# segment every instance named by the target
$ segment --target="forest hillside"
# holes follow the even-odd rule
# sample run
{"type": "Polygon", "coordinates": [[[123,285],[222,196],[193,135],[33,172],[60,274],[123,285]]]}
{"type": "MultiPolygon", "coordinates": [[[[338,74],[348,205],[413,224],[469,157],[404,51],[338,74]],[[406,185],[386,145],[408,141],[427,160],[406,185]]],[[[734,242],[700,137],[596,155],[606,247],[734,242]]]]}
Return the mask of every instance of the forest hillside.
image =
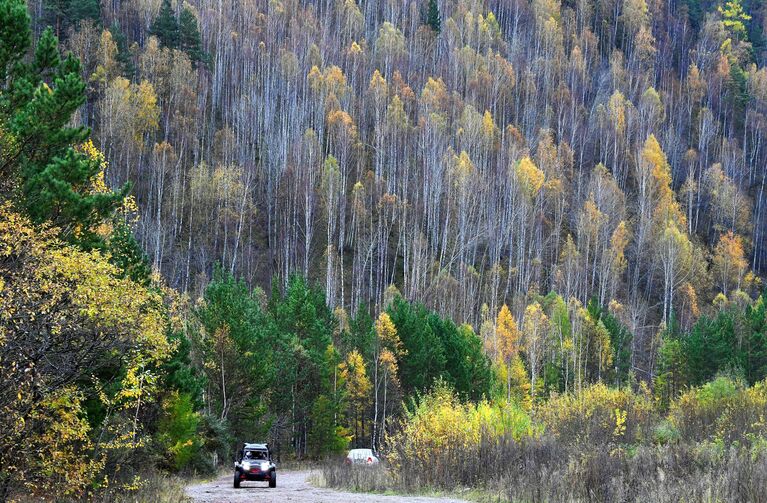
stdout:
{"type": "Polygon", "coordinates": [[[362,302],[380,310],[389,286],[453,319],[480,327],[505,304],[521,319],[532,295],[555,291],[566,300],[610,306],[634,335],[632,363],[645,379],[653,374],[653,338],[672,315],[685,330],[719,298],[756,297],[765,265],[765,197],[767,75],[764,44],[765,6],[757,0],[437,1],[261,1],[181,2],[129,0],[101,5],[94,0],[36,0],[30,4],[36,34],[50,24],[63,46],[80,59],[89,100],[78,112],[79,121],[93,129],[94,141],[110,165],[105,182],[115,188],[129,181],[140,211],[135,233],[152,266],[174,287],[197,298],[211,277],[214,263],[267,291],[273,278],[283,285],[294,272],[321,284],[328,304],[354,313],[362,302]]]}
{"type": "Polygon", "coordinates": [[[280,461],[333,458],[351,447],[372,447],[386,461],[376,470],[360,472],[332,466],[321,477],[328,486],[402,492],[471,487],[510,501],[595,501],[767,501],[767,309],[762,293],[767,265],[767,138],[767,4],[759,0],[88,0],[0,0],[0,501],[40,497],[59,487],[58,499],[179,501],[184,498],[179,477],[211,473],[230,463],[239,441],[269,439],[280,461]]]}

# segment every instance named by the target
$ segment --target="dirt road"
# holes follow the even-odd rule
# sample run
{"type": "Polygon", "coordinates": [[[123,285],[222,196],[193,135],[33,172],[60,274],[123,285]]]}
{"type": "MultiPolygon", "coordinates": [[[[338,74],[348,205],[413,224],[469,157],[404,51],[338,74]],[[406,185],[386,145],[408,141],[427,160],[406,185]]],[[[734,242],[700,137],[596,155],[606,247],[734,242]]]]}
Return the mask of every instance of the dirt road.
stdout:
{"type": "Polygon", "coordinates": [[[225,475],[211,482],[187,487],[186,493],[196,503],[261,502],[326,503],[353,503],[357,502],[368,503],[434,503],[438,501],[452,503],[463,503],[462,500],[421,497],[401,496],[343,492],[329,489],[315,487],[307,480],[312,472],[306,471],[283,471],[278,473],[277,487],[273,489],[268,488],[267,483],[259,482],[243,482],[240,489],[232,488],[232,475],[225,475]]]}

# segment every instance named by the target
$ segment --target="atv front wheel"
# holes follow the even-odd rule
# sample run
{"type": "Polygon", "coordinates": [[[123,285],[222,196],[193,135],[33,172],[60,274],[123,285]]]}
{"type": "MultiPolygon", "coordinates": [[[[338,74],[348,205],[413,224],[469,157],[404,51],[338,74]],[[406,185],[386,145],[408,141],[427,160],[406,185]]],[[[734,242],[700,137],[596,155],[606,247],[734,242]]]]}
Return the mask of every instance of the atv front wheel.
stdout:
{"type": "Polygon", "coordinates": [[[272,472],[271,479],[270,477],[269,483],[269,487],[271,488],[275,488],[276,486],[276,472],[272,472]]]}
{"type": "Polygon", "coordinates": [[[235,470],[233,485],[234,488],[240,488],[240,479],[239,472],[235,470]]]}

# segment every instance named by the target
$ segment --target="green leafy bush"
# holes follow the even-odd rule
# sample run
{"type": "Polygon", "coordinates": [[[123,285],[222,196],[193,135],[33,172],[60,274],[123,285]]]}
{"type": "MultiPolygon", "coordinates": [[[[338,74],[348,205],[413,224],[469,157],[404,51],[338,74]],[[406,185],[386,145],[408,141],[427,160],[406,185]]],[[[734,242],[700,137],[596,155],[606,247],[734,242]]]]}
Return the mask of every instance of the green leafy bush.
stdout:
{"type": "Polygon", "coordinates": [[[158,439],[163,446],[170,466],[178,471],[184,469],[197,455],[201,447],[199,438],[197,434],[200,421],[200,415],[194,411],[191,395],[185,394],[172,393],[164,405],[164,414],[158,425],[158,439]]]}

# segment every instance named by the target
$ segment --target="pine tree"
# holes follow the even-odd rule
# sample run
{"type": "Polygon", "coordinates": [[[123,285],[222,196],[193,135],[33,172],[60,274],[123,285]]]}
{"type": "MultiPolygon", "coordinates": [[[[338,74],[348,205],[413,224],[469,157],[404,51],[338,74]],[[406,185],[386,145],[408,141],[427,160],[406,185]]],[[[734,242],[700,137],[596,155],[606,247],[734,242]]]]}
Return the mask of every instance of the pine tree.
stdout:
{"type": "Polygon", "coordinates": [[[127,188],[119,192],[93,192],[90,183],[102,169],[100,160],[90,158],[72,148],[68,148],[63,156],[54,158],[40,171],[33,165],[23,174],[24,180],[22,187],[24,204],[27,212],[34,222],[50,221],[62,229],[63,233],[85,248],[97,247],[102,240],[95,232],[95,228],[111,214],[122,199],[127,188]]]}
{"type": "Polygon", "coordinates": [[[446,359],[445,350],[438,334],[434,333],[433,327],[428,323],[428,312],[422,304],[411,305],[400,297],[396,297],[389,308],[388,312],[407,353],[399,362],[404,393],[421,392],[429,388],[436,379],[443,375],[446,359]]]}
{"type": "Polygon", "coordinates": [[[226,422],[236,438],[243,438],[252,434],[252,430],[263,410],[264,393],[273,382],[276,366],[272,348],[277,346],[277,332],[270,328],[271,335],[267,342],[266,320],[256,299],[242,280],[235,278],[216,264],[212,280],[205,289],[204,302],[194,312],[197,331],[192,334],[195,350],[204,363],[202,367],[210,384],[205,394],[210,408],[222,421],[226,422]]]}
{"type": "Polygon", "coordinates": [[[129,226],[123,219],[117,218],[113,226],[113,230],[109,240],[108,247],[111,256],[110,262],[117,266],[123,272],[124,276],[129,278],[135,282],[142,285],[148,285],[150,280],[151,269],[147,258],[139,243],[135,238],[129,226]]]}
{"type": "Polygon", "coordinates": [[[92,20],[97,23],[100,21],[100,6],[98,0],[69,0],[66,21],[72,26],[76,26],[81,20],[88,19],[92,20]]]}
{"type": "Polygon", "coordinates": [[[122,75],[131,80],[136,71],[128,46],[127,38],[118,23],[114,23],[109,29],[113,40],[117,46],[117,56],[116,58],[122,70],[122,75]]]}
{"type": "Polygon", "coordinates": [[[6,99],[7,83],[7,78],[13,69],[13,65],[20,61],[28,49],[31,40],[30,21],[25,3],[20,1],[4,0],[0,2],[0,115],[3,120],[8,112],[6,99]]]}
{"type": "Polygon", "coordinates": [[[10,138],[12,146],[0,159],[0,175],[16,188],[14,194],[19,204],[35,223],[50,222],[61,229],[62,236],[88,249],[102,244],[94,229],[112,214],[128,190],[126,185],[121,191],[94,190],[94,184],[103,167],[103,158],[79,148],[89,138],[90,130],[82,126],[70,127],[69,121],[85,100],[86,85],[81,76],[80,62],[70,54],[62,60],[59,54],[58,41],[50,28],[45,30],[38,41],[32,61],[24,64],[23,57],[29,42],[29,17],[18,8],[25,9],[24,3],[18,0],[3,0],[0,5],[0,71],[6,78],[0,82],[0,124],[10,138]]]}
{"type": "Polygon", "coordinates": [[[438,35],[441,31],[441,24],[439,8],[437,0],[429,0],[428,4],[427,13],[427,20],[426,24],[438,35]]]}
{"type": "Polygon", "coordinates": [[[151,27],[150,33],[158,38],[165,47],[173,49],[178,48],[179,42],[179,25],[170,2],[170,0],[163,0],[158,16],[154,21],[151,27]]]}
{"type": "Polygon", "coordinates": [[[77,27],[81,20],[88,19],[93,21],[98,24],[100,20],[100,6],[98,0],[43,0],[43,9],[44,13],[42,21],[53,26],[57,37],[65,37],[70,27],[77,27]]]}
{"type": "Polygon", "coordinates": [[[631,368],[631,343],[633,336],[629,329],[624,325],[609,311],[601,307],[595,299],[591,299],[587,307],[588,315],[594,323],[602,323],[609,334],[610,340],[610,345],[614,352],[613,357],[615,376],[615,384],[619,386],[629,379],[629,372],[631,368]]]}
{"type": "Polygon", "coordinates": [[[729,102],[733,108],[733,116],[739,129],[743,128],[743,118],[745,115],[745,110],[750,100],[748,81],[748,75],[747,71],[743,69],[739,63],[734,61],[730,67],[728,89],[728,93],[727,97],[729,102]]]}
{"type": "Polygon", "coordinates": [[[745,22],[749,21],[753,18],[744,10],[740,0],[728,0],[724,6],[720,5],[716,8],[722,17],[722,24],[736,37],[742,40],[746,40],[748,35],[745,22]]]}
{"type": "Polygon", "coordinates": [[[189,8],[185,6],[180,15],[179,20],[179,49],[187,53],[193,63],[196,64],[204,60],[204,55],[201,46],[201,39],[197,19],[189,8]]]}

